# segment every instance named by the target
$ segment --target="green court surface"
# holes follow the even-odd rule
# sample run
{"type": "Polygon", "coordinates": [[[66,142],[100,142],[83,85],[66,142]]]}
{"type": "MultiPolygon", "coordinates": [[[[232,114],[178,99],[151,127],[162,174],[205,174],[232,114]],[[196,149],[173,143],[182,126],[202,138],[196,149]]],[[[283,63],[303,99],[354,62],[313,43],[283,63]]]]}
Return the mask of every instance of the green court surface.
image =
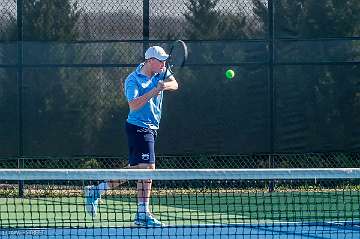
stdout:
{"type": "MultiPolygon", "coordinates": [[[[333,190],[306,192],[292,190],[285,192],[240,191],[211,193],[196,191],[173,191],[165,196],[161,191],[152,193],[152,211],[164,224],[172,226],[226,224],[253,224],[293,222],[306,222],[310,223],[336,221],[352,221],[360,219],[360,212],[359,191],[337,191],[333,190]]],[[[80,196],[74,196],[27,198],[0,198],[1,228],[30,227],[130,227],[137,209],[135,194],[106,195],[102,199],[97,216],[93,218],[85,213],[84,206],[84,198],[80,196]]]]}

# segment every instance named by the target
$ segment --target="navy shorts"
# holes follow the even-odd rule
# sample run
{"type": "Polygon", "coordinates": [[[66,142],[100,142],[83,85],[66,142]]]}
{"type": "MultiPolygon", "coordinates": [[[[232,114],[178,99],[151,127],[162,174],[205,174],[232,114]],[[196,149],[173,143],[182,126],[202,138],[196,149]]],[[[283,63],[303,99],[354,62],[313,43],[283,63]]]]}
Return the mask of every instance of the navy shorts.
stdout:
{"type": "Polygon", "coordinates": [[[126,122],[126,132],[128,140],[129,156],[129,166],[133,166],[137,165],[141,163],[150,164],[155,164],[155,140],[157,135],[157,131],[153,129],[140,127],[126,122]]]}

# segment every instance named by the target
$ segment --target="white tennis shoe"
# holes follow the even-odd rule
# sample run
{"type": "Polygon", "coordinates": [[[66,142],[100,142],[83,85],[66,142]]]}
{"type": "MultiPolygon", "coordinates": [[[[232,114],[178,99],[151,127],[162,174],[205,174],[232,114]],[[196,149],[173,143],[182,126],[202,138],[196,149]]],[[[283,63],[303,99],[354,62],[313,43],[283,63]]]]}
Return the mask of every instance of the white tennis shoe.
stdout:
{"type": "Polygon", "coordinates": [[[162,223],[154,217],[154,215],[148,212],[144,213],[138,213],[140,212],[136,213],[134,224],[138,226],[151,227],[161,227],[166,225],[162,223]]]}

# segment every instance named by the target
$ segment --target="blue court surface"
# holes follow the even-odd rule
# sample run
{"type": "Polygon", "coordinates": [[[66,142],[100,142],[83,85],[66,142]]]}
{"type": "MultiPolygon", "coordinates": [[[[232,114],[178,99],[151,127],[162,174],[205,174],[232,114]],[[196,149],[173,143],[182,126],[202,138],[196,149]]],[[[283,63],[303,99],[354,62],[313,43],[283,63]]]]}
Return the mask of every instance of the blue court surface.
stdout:
{"type": "Polygon", "coordinates": [[[145,238],[159,239],[166,238],[177,238],[216,239],[221,238],[225,239],[248,238],[271,239],[269,238],[286,239],[311,238],[342,239],[349,238],[356,239],[360,239],[360,224],[356,222],[345,223],[343,222],[319,223],[292,223],[257,224],[209,225],[184,226],[182,227],[169,226],[160,228],[141,228],[137,227],[115,228],[37,228],[15,229],[0,230],[0,238],[6,239],[9,238],[32,238],[43,239],[47,238],[58,239],[63,238],[68,239],[83,238],[120,238],[124,239],[145,238]]]}

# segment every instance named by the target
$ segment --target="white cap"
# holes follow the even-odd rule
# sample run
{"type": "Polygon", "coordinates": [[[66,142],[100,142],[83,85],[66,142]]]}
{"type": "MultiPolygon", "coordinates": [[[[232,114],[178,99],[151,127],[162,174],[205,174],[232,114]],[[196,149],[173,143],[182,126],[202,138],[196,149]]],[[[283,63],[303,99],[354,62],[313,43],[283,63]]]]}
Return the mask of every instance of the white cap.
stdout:
{"type": "Polygon", "coordinates": [[[158,46],[153,46],[149,48],[148,48],[146,52],[145,53],[145,57],[146,61],[148,59],[155,58],[161,61],[166,61],[169,56],[162,47],[158,46]]]}

